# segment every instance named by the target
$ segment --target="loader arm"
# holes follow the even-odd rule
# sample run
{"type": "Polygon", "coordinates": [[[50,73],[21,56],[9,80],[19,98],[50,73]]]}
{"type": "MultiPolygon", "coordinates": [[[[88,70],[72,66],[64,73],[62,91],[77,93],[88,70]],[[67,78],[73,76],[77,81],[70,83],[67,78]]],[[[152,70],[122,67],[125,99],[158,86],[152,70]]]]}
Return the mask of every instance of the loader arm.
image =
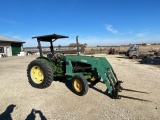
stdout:
{"type": "Polygon", "coordinates": [[[106,58],[102,57],[85,56],[78,56],[78,55],[76,56],[68,55],[64,57],[66,57],[66,75],[73,75],[74,77],[75,73],[73,72],[73,68],[72,64],[73,60],[74,62],[78,62],[85,63],[91,65],[91,69],[96,69],[97,71],[99,76],[100,76],[107,87],[108,91],[113,97],[114,98],[118,98],[118,92],[120,92],[122,87],[120,86],[121,82],[120,80],[119,82],[114,71],[111,65],[106,58]]]}

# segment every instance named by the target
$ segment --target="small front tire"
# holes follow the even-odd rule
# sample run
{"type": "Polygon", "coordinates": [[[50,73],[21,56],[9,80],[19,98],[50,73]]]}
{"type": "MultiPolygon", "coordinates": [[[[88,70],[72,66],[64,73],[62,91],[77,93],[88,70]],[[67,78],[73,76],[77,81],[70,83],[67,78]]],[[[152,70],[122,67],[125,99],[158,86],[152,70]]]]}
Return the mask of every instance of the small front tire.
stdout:
{"type": "Polygon", "coordinates": [[[72,81],[72,86],[73,90],[75,93],[76,94],[80,96],[81,96],[85,95],[88,91],[88,83],[84,76],[82,74],[79,74],[75,75],[75,76],[72,81]]]}
{"type": "Polygon", "coordinates": [[[134,55],[130,58],[135,59],[138,57],[135,55],[134,55]]]}

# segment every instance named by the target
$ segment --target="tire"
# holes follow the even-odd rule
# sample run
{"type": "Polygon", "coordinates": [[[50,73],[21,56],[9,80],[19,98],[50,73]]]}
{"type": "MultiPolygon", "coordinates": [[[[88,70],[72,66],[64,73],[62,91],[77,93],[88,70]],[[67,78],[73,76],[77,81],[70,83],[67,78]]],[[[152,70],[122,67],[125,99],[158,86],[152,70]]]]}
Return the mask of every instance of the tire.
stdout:
{"type": "Polygon", "coordinates": [[[73,92],[78,95],[81,96],[85,95],[88,91],[88,83],[84,76],[82,74],[79,74],[75,75],[75,76],[72,80],[72,84],[73,92]]]}
{"type": "Polygon", "coordinates": [[[53,80],[53,72],[51,66],[49,66],[49,64],[43,60],[41,60],[35,59],[37,60],[34,60],[31,62],[30,63],[28,66],[27,71],[27,75],[29,82],[31,86],[37,88],[42,89],[46,88],[50,86],[53,80]]]}
{"type": "Polygon", "coordinates": [[[132,59],[136,59],[137,57],[138,56],[134,55],[133,54],[132,59]]]}
{"type": "Polygon", "coordinates": [[[99,75],[97,78],[93,77],[88,81],[93,85],[98,84],[96,83],[100,82],[101,78],[99,75]]]}

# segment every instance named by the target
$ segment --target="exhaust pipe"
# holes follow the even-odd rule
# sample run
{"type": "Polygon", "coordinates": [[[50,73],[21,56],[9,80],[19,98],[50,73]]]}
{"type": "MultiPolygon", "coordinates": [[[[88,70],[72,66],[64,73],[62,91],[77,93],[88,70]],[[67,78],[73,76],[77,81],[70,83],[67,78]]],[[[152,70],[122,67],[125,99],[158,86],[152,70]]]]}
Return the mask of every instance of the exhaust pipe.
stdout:
{"type": "Polygon", "coordinates": [[[77,55],[79,55],[79,45],[78,40],[78,36],[76,36],[76,40],[77,48],[77,55]]]}

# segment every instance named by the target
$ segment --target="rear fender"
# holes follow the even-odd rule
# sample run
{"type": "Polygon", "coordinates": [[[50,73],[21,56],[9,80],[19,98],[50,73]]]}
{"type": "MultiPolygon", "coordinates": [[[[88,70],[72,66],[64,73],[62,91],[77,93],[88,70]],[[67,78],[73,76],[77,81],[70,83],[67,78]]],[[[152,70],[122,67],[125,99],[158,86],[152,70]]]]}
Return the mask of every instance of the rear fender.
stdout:
{"type": "Polygon", "coordinates": [[[43,60],[46,61],[52,68],[54,72],[56,69],[56,67],[54,63],[49,59],[45,57],[39,57],[35,59],[37,59],[43,60]]]}

